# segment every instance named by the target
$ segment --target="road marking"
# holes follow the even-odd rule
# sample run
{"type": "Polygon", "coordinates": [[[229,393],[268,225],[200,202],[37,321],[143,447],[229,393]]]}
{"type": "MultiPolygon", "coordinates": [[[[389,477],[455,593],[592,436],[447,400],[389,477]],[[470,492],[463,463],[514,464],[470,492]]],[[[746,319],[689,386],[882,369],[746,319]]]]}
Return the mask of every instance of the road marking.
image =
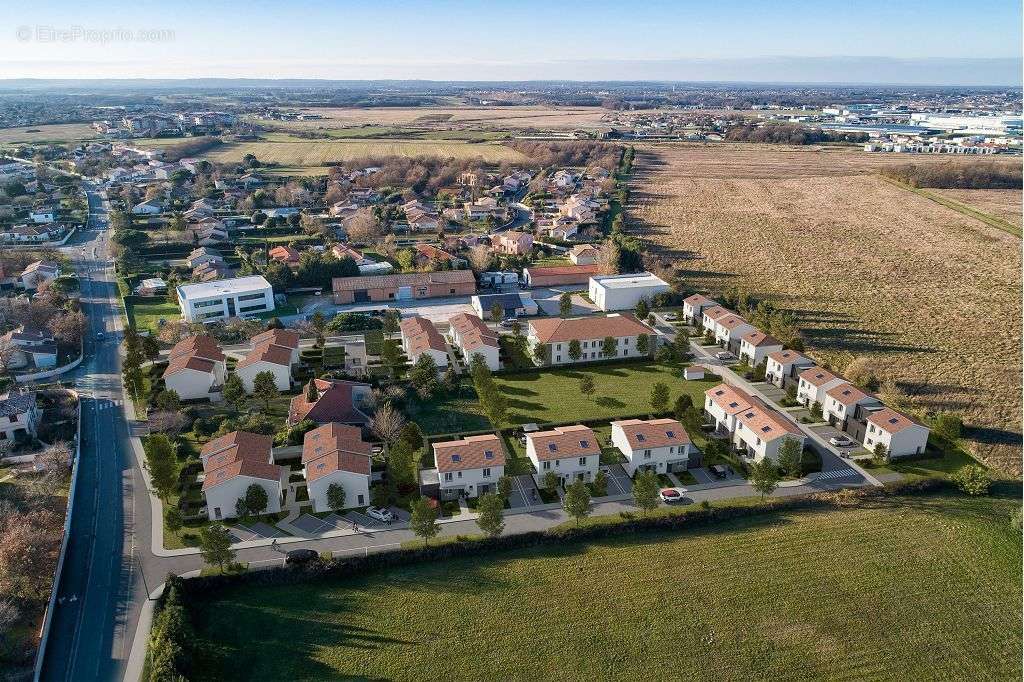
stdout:
{"type": "Polygon", "coordinates": [[[855,471],[851,469],[844,469],[842,470],[836,470],[820,473],[816,480],[832,480],[854,476],[859,474],[855,471]]]}

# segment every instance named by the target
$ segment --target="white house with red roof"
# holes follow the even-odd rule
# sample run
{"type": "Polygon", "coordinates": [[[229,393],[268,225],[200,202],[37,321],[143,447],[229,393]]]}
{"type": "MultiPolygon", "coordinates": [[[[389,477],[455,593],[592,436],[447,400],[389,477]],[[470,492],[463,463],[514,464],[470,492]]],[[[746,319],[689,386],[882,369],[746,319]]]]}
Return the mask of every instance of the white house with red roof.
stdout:
{"type": "Polygon", "coordinates": [[[632,477],[637,471],[650,470],[659,473],[682,471],[690,467],[691,440],[682,424],[678,420],[665,418],[648,420],[633,419],[611,422],[612,442],[627,459],[624,469],[632,477]]]}
{"type": "Polygon", "coordinates": [[[205,399],[218,402],[221,397],[220,391],[226,377],[226,357],[215,340],[211,336],[199,335],[185,338],[173,347],[169,354],[169,362],[163,374],[166,390],[175,391],[182,400],[205,399]]]}
{"type": "Polygon", "coordinates": [[[444,338],[430,320],[420,316],[414,316],[404,319],[400,324],[402,349],[413,364],[423,355],[428,355],[433,358],[439,370],[444,370],[448,365],[448,347],[444,338]]]}
{"type": "Polygon", "coordinates": [[[757,367],[766,362],[768,354],[783,350],[783,345],[781,341],[755,328],[741,336],[738,355],[741,360],[746,360],[751,367],[757,367]]]}
{"type": "Polygon", "coordinates": [[[717,342],[729,350],[738,354],[740,345],[740,339],[751,331],[755,331],[755,328],[740,316],[734,314],[730,314],[719,318],[715,322],[715,337],[717,342]]]}
{"type": "Polygon", "coordinates": [[[718,302],[708,297],[701,294],[694,294],[683,300],[683,316],[684,320],[690,323],[702,321],[704,310],[714,307],[721,307],[718,302]]]}
{"type": "Polygon", "coordinates": [[[599,469],[601,449],[596,434],[588,427],[581,425],[556,427],[549,431],[526,433],[526,454],[533,464],[535,469],[534,478],[539,485],[543,485],[544,476],[549,472],[554,472],[563,486],[576,480],[593,481],[599,469]]]}
{"type": "Polygon", "coordinates": [[[262,372],[270,372],[273,376],[276,387],[281,391],[288,391],[291,387],[292,366],[299,360],[299,336],[297,332],[280,329],[273,329],[252,337],[253,347],[236,365],[235,372],[242,381],[246,393],[253,394],[255,387],[255,377],[262,372]]]}
{"type": "Polygon", "coordinates": [[[705,409],[715,421],[717,431],[729,434],[734,447],[747,459],[757,461],[767,458],[777,462],[779,449],[786,438],[798,441],[802,448],[805,438],[803,432],[786,416],[773,409],[760,399],[734,387],[721,384],[706,391],[705,409]]]}
{"type": "Polygon", "coordinates": [[[867,429],[864,441],[864,447],[871,452],[881,443],[887,450],[889,457],[895,458],[923,454],[926,450],[929,433],[929,429],[906,416],[890,408],[885,408],[874,413],[867,418],[867,429]]]}
{"type": "Polygon", "coordinates": [[[202,492],[206,501],[206,509],[209,520],[218,520],[237,517],[237,502],[244,498],[251,485],[262,487],[267,495],[267,507],[262,513],[280,512],[289,475],[289,468],[273,464],[272,436],[236,431],[211,441],[204,445],[200,453],[203,466],[202,492]]]}
{"type": "Polygon", "coordinates": [[[704,308],[701,314],[701,323],[706,333],[709,333],[717,338],[718,330],[718,320],[734,314],[732,311],[719,305],[712,305],[704,308]]]}
{"type": "Polygon", "coordinates": [[[712,419],[718,432],[733,433],[736,426],[736,416],[741,412],[750,408],[753,404],[751,396],[739,389],[725,384],[721,384],[705,391],[705,410],[712,419]]]}
{"type": "Polygon", "coordinates": [[[816,403],[823,406],[828,390],[847,382],[842,378],[820,367],[811,367],[800,373],[797,391],[797,401],[809,407],[816,403]]]}
{"type": "Polygon", "coordinates": [[[461,313],[450,318],[450,337],[454,346],[460,350],[467,363],[471,362],[474,355],[480,355],[484,360],[491,371],[497,371],[500,367],[500,348],[498,334],[487,326],[480,317],[466,313],[461,313]]]}
{"type": "Polygon", "coordinates": [[[435,465],[438,475],[440,500],[449,500],[461,497],[476,497],[482,494],[495,491],[497,482],[504,474],[506,460],[505,451],[499,438],[493,434],[484,434],[451,441],[434,443],[432,447],[435,465]]]}
{"type": "Polygon", "coordinates": [[[359,427],[337,423],[329,423],[305,433],[302,458],[309,497],[315,512],[331,511],[328,494],[331,485],[340,486],[344,491],[344,508],[366,507],[370,501],[369,489],[371,477],[371,445],[362,439],[362,431],[359,427]]]}
{"type": "Polygon", "coordinates": [[[803,370],[815,365],[814,361],[794,350],[784,349],[767,354],[766,360],[766,369],[765,380],[778,387],[784,388],[793,383],[798,383],[800,374],[803,370]]]}
{"type": "Polygon", "coordinates": [[[823,416],[830,424],[844,431],[848,430],[849,421],[855,417],[858,406],[881,406],[881,400],[861,390],[849,382],[843,382],[827,390],[825,394],[825,399],[822,405],[823,416]]]}

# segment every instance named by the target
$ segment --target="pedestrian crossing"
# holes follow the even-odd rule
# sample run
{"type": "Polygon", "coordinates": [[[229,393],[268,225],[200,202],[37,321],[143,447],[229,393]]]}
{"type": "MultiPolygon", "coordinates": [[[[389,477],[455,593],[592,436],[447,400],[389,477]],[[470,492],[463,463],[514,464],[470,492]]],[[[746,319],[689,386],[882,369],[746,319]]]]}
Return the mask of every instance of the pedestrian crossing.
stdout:
{"type": "Polygon", "coordinates": [[[98,402],[96,406],[96,410],[105,410],[114,409],[123,405],[123,400],[113,400],[115,401],[98,402]]]}
{"type": "Polygon", "coordinates": [[[836,470],[820,473],[816,480],[834,480],[858,475],[857,472],[848,468],[846,469],[836,470]]]}

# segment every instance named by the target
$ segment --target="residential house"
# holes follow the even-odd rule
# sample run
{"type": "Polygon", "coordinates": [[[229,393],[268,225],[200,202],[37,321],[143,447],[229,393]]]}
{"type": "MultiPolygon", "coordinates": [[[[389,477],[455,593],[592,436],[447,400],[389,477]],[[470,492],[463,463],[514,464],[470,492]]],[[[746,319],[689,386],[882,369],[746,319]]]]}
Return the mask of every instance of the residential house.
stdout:
{"type": "Polygon", "coordinates": [[[811,367],[800,373],[797,391],[797,400],[809,408],[815,404],[823,405],[828,390],[847,381],[824,369],[817,367],[811,367]]]}
{"type": "Polygon", "coordinates": [[[480,318],[490,319],[492,307],[497,304],[501,307],[504,319],[536,315],[538,311],[538,306],[527,291],[477,295],[470,298],[471,305],[480,318]]]}
{"type": "Polygon", "coordinates": [[[683,300],[683,319],[690,324],[702,322],[703,318],[704,310],[714,307],[722,308],[716,301],[700,294],[694,294],[683,300]]]}
{"type": "Polygon", "coordinates": [[[514,255],[525,255],[531,253],[533,247],[534,239],[533,235],[525,232],[515,231],[509,231],[496,234],[491,237],[492,249],[499,253],[514,255]]]}
{"type": "Polygon", "coordinates": [[[728,350],[736,354],[739,354],[741,339],[750,332],[756,330],[753,326],[737,315],[729,314],[716,320],[716,341],[728,350]]]}
{"type": "Polygon", "coordinates": [[[21,441],[35,438],[37,434],[37,425],[41,417],[41,411],[37,404],[35,391],[15,392],[8,391],[0,395],[0,441],[21,441]]]}
{"type": "Polygon", "coordinates": [[[585,284],[589,282],[590,278],[601,273],[598,265],[572,265],[570,266],[528,267],[523,270],[523,275],[526,286],[531,287],[547,287],[580,284],[585,284]]]}
{"type": "Polygon", "coordinates": [[[704,309],[701,316],[703,330],[708,333],[717,338],[718,330],[718,321],[735,313],[721,306],[713,305],[704,309]]]}
{"type": "Polygon", "coordinates": [[[10,355],[7,359],[5,365],[6,369],[19,369],[31,366],[38,369],[47,369],[55,367],[57,363],[58,349],[53,336],[46,330],[22,325],[0,337],[7,345],[10,351],[10,355]]]}
{"type": "Polygon", "coordinates": [[[823,417],[832,425],[851,435],[857,442],[863,442],[867,429],[867,420],[870,415],[884,407],[879,399],[864,392],[848,382],[844,382],[827,390],[825,399],[822,406],[823,417]]]}
{"type": "Polygon", "coordinates": [[[766,359],[766,380],[779,388],[786,388],[792,384],[799,384],[799,374],[804,370],[815,365],[814,361],[798,352],[786,349],[769,353],[766,359]]]}
{"type": "Polygon", "coordinates": [[[332,485],[340,486],[344,492],[344,508],[366,507],[370,500],[369,488],[371,476],[371,445],[362,439],[362,428],[338,423],[328,423],[306,433],[304,437],[302,459],[309,498],[313,505],[313,512],[323,512],[335,510],[329,503],[328,491],[332,485]]]}
{"type": "Polygon", "coordinates": [[[896,458],[922,454],[926,451],[929,434],[929,429],[906,416],[890,408],[885,408],[870,415],[867,419],[867,431],[863,442],[866,449],[872,452],[879,443],[886,449],[889,457],[896,458]]]}
{"type": "Polygon", "coordinates": [[[449,263],[453,269],[463,268],[467,264],[466,260],[455,256],[435,246],[427,244],[417,244],[414,246],[415,256],[415,262],[418,267],[425,267],[433,265],[435,263],[449,263]]]}
{"type": "Polygon", "coordinates": [[[197,282],[204,283],[212,282],[220,280],[231,279],[235,272],[222,261],[208,261],[202,263],[194,268],[192,272],[192,279],[197,282]]]}
{"type": "Polygon", "coordinates": [[[52,224],[48,225],[15,225],[0,229],[0,239],[6,242],[29,243],[37,244],[47,242],[56,238],[60,233],[60,228],[52,224]]]}
{"type": "Polygon", "coordinates": [[[30,211],[29,216],[32,221],[37,224],[46,224],[53,223],[56,219],[58,212],[54,207],[41,207],[30,211]]]}
{"type": "Polygon", "coordinates": [[[496,491],[497,482],[504,474],[506,459],[504,448],[499,438],[494,433],[467,437],[459,440],[433,443],[432,447],[435,467],[438,473],[439,499],[449,500],[461,497],[476,497],[482,494],[496,491]]]}
{"type": "Polygon", "coordinates": [[[136,293],[143,296],[153,296],[166,294],[167,290],[167,284],[162,278],[158,277],[143,279],[135,288],[136,293]]]}
{"type": "Polygon", "coordinates": [[[372,265],[374,261],[364,256],[362,252],[346,244],[339,244],[331,246],[331,254],[339,260],[346,258],[351,258],[359,268],[367,265],[372,265]]]}
{"type": "Polygon", "coordinates": [[[263,513],[275,513],[280,512],[289,478],[289,468],[274,464],[272,450],[273,436],[236,431],[212,440],[204,445],[200,453],[203,469],[202,491],[206,502],[207,515],[211,521],[237,517],[238,501],[244,499],[250,486],[255,485],[266,491],[267,507],[263,513]]]}
{"type": "Polygon", "coordinates": [[[560,485],[567,485],[577,480],[592,482],[599,469],[601,449],[597,436],[590,428],[582,425],[556,427],[552,430],[526,433],[526,454],[533,464],[535,469],[534,477],[538,485],[543,485],[544,476],[549,472],[554,472],[558,478],[560,485]]]}
{"type": "Polygon", "coordinates": [[[386,275],[334,278],[332,284],[334,302],[339,305],[377,301],[421,299],[454,296],[469,296],[476,293],[476,280],[471,270],[455,270],[424,273],[407,273],[386,275]]]}
{"type": "Polygon", "coordinates": [[[273,288],[263,276],[258,275],[177,286],[177,296],[183,319],[189,322],[206,322],[233,317],[243,317],[273,311],[275,307],[273,288]]]}
{"type": "Polygon", "coordinates": [[[475,355],[480,355],[484,360],[491,371],[497,371],[500,367],[500,347],[498,334],[487,326],[479,316],[461,313],[449,318],[450,334],[453,345],[459,349],[468,364],[475,355]]]}
{"type": "Polygon", "coordinates": [[[766,362],[768,355],[783,350],[783,345],[780,341],[755,328],[740,337],[739,351],[738,355],[741,360],[746,360],[751,367],[757,367],[766,362]]]}
{"type": "Polygon", "coordinates": [[[634,419],[611,422],[612,442],[627,459],[624,469],[632,477],[637,471],[650,470],[660,474],[681,471],[698,465],[699,461],[697,457],[691,458],[691,439],[679,420],[665,418],[648,420],[634,419]]]}
{"type": "Polygon", "coordinates": [[[300,262],[300,252],[293,247],[285,245],[279,245],[269,250],[268,255],[269,259],[283,264],[293,270],[297,270],[300,262]]]}
{"type": "Polygon", "coordinates": [[[721,384],[705,392],[705,411],[712,417],[717,433],[728,434],[733,445],[745,459],[760,461],[766,458],[778,462],[778,450],[787,439],[796,440],[802,448],[805,438],[804,434],[794,423],[759,399],[735,387],[721,384]]]}
{"type": "Polygon", "coordinates": [[[163,374],[166,389],[175,391],[182,400],[206,399],[212,401],[219,401],[226,374],[226,357],[215,340],[207,335],[188,336],[175,345],[169,353],[169,362],[163,374]]]}
{"type": "Polygon", "coordinates": [[[527,345],[532,349],[539,344],[544,345],[546,358],[544,362],[536,361],[540,364],[558,365],[620,358],[647,356],[636,348],[640,335],[654,336],[654,330],[640,322],[635,316],[628,314],[613,314],[603,317],[596,316],[573,318],[547,318],[530,320],[527,325],[527,345]],[[572,341],[579,341],[581,356],[577,361],[570,357],[569,349],[572,341]],[[604,352],[604,340],[609,337],[614,340],[614,355],[606,356],[604,352]]]}
{"type": "Polygon", "coordinates": [[[311,402],[308,398],[307,391],[303,391],[291,399],[288,420],[288,425],[294,425],[306,419],[321,424],[336,422],[344,424],[361,425],[367,423],[369,418],[363,409],[371,400],[372,387],[368,384],[355,381],[315,379],[314,383],[317,389],[317,398],[311,402]]]}
{"type": "Polygon", "coordinates": [[[497,198],[491,197],[483,197],[472,203],[465,203],[463,207],[464,217],[472,221],[482,220],[491,217],[498,219],[502,218],[505,214],[506,209],[498,204],[497,198]]]}
{"type": "Polygon", "coordinates": [[[445,339],[428,319],[418,316],[414,316],[402,320],[400,324],[402,349],[409,358],[411,363],[415,364],[422,355],[427,355],[433,358],[439,370],[444,370],[448,365],[448,348],[445,339]]]}
{"type": "Polygon", "coordinates": [[[597,264],[601,253],[599,248],[590,244],[579,244],[572,247],[569,251],[568,256],[571,262],[575,265],[592,265],[597,264]]]}
{"type": "Polygon", "coordinates": [[[185,259],[185,264],[190,268],[194,269],[202,264],[214,262],[223,262],[223,258],[217,250],[203,246],[194,249],[185,259]]]}
{"type": "Polygon", "coordinates": [[[257,335],[252,339],[253,347],[236,365],[235,372],[241,379],[247,394],[253,394],[255,387],[255,377],[262,372],[270,372],[273,376],[276,387],[281,391],[288,391],[291,387],[292,366],[299,361],[299,333],[289,330],[273,329],[257,335]]]}
{"type": "Polygon", "coordinates": [[[579,231],[580,224],[577,219],[569,216],[559,216],[550,222],[550,224],[538,225],[543,227],[549,237],[563,241],[569,241],[576,237],[579,231]]]}
{"type": "Polygon", "coordinates": [[[60,267],[57,262],[40,260],[27,265],[20,275],[20,279],[22,287],[27,290],[36,290],[42,285],[51,282],[59,277],[61,273],[60,267]]]}
{"type": "Polygon", "coordinates": [[[162,211],[162,203],[156,199],[144,201],[132,207],[131,213],[135,215],[159,215],[162,211]]]}
{"type": "Polygon", "coordinates": [[[737,422],[737,415],[749,409],[753,406],[752,398],[742,390],[725,384],[721,384],[705,392],[705,410],[711,418],[717,433],[731,434],[735,431],[737,422]]]}

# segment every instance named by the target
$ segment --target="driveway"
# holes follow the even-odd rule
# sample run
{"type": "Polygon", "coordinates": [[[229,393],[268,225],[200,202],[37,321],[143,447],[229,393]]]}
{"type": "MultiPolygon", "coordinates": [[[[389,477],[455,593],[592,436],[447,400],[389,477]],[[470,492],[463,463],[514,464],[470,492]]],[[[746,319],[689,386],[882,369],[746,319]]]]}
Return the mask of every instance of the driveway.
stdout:
{"type": "Polygon", "coordinates": [[[614,464],[610,465],[602,465],[601,469],[606,472],[608,479],[608,495],[620,495],[631,494],[632,490],[632,481],[621,464],[614,464]]]}
{"type": "MultiPolygon", "coordinates": [[[[540,313],[551,316],[556,316],[560,314],[560,299],[563,293],[586,289],[586,284],[555,287],[539,287],[530,291],[537,305],[540,313]]],[[[601,312],[596,305],[587,301],[578,295],[573,295],[572,300],[572,306],[571,315],[587,315],[601,312]]]]}
{"type": "Polygon", "coordinates": [[[844,437],[852,442],[849,446],[843,447],[833,446],[841,455],[854,456],[866,454],[868,453],[860,444],[853,440],[850,436],[839,429],[830,425],[826,424],[807,427],[811,431],[827,441],[834,437],[844,437]]]}

